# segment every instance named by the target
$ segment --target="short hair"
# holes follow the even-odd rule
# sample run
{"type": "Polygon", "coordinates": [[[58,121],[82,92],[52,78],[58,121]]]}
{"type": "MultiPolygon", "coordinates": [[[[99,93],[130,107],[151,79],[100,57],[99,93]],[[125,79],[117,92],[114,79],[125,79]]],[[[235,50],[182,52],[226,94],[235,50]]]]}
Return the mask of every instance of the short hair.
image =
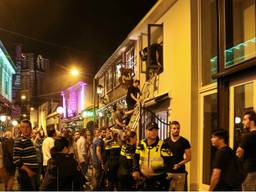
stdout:
{"type": "Polygon", "coordinates": [[[249,116],[249,120],[252,121],[254,121],[254,125],[256,125],[256,114],[254,110],[252,110],[245,112],[244,116],[245,115],[248,115],[249,116]]]}
{"type": "Polygon", "coordinates": [[[126,141],[130,142],[130,139],[135,137],[136,136],[136,132],[134,131],[127,131],[124,136],[124,141],[128,142],[126,141]]]}
{"type": "Polygon", "coordinates": [[[114,104],[113,106],[113,110],[116,111],[117,109],[117,104],[114,104]]]}
{"type": "Polygon", "coordinates": [[[32,130],[32,125],[30,121],[28,119],[24,119],[20,122],[23,123],[27,123],[32,130]]]}
{"type": "Polygon", "coordinates": [[[173,125],[178,125],[180,128],[180,123],[177,121],[175,120],[170,122],[170,126],[173,125]]]}
{"type": "Polygon", "coordinates": [[[140,80],[135,80],[134,83],[136,83],[140,84],[140,80]]]}
{"type": "Polygon", "coordinates": [[[67,147],[68,148],[70,143],[69,142],[68,138],[64,137],[59,137],[55,139],[54,143],[54,147],[52,147],[50,151],[53,158],[54,157],[56,156],[56,153],[60,152],[65,148],[63,147],[67,147]]]}
{"type": "Polygon", "coordinates": [[[212,135],[220,138],[223,139],[225,144],[228,144],[229,138],[229,134],[227,130],[221,129],[217,129],[213,131],[212,134],[212,135]]]}
{"type": "Polygon", "coordinates": [[[49,137],[53,137],[56,133],[56,131],[53,125],[49,125],[51,126],[47,126],[47,136],[49,137]]]}

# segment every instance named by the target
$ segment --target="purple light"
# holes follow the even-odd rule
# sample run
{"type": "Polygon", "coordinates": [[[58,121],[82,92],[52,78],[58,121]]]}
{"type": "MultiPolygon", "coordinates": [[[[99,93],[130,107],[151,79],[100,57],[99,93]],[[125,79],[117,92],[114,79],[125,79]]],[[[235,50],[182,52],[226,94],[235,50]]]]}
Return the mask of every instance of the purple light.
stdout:
{"type": "Polygon", "coordinates": [[[75,113],[76,114],[80,113],[85,107],[85,89],[86,83],[85,83],[81,81],[76,84],[63,91],[62,91],[61,95],[63,96],[63,108],[65,112],[64,115],[64,117],[73,117],[75,113]]]}
{"type": "Polygon", "coordinates": [[[64,112],[63,115],[65,119],[66,117],[66,110],[67,112],[66,108],[66,104],[64,91],[62,91],[61,94],[63,98],[63,108],[64,112]]]}

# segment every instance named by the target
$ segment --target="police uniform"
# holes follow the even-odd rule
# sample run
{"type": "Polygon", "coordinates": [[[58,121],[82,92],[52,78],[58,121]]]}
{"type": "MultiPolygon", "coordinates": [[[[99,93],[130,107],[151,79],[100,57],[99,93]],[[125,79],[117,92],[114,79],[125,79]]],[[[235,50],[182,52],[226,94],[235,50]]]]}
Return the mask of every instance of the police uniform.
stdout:
{"type": "Polygon", "coordinates": [[[109,154],[108,169],[109,167],[108,176],[108,181],[109,181],[108,185],[108,189],[111,191],[118,187],[118,180],[117,173],[119,165],[119,160],[121,147],[119,143],[115,141],[111,141],[109,145],[110,149],[109,150],[109,154]]]}
{"type": "Polygon", "coordinates": [[[134,157],[136,148],[136,145],[134,145],[126,144],[122,146],[120,154],[119,164],[118,175],[119,181],[119,185],[118,190],[123,191],[130,191],[134,190],[135,182],[131,174],[132,174],[133,162],[134,157]]]}
{"type": "MultiPolygon", "coordinates": [[[[144,184],[142,188],[142,190],[168,190],[169,186],[169,181],[166,179],[168,168],[172,163],[172,154],[168,147],[168,145],[157,137],[154,143],[148,146],[147,139],[143,139],[139,144],[136,149],[135,155],[134,158],[134,166],[133,171],[139,171],[143,177],[144,179],[144,184]]],[[[148,131],[149,130],[154,129],[158,129],[158,125],[156,123],[152,122],[147,126],[148,131]]]]}

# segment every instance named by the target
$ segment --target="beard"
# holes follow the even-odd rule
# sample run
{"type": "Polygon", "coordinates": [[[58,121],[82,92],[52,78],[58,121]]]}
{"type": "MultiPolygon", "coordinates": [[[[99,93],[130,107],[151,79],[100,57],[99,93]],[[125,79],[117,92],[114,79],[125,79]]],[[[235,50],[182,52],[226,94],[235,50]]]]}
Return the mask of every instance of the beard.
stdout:
{"type": "Polygon", "coordinates": [[[174,137],[178,137],[179,135],[179,133],[172,133],[173,138],[174,137]]]}

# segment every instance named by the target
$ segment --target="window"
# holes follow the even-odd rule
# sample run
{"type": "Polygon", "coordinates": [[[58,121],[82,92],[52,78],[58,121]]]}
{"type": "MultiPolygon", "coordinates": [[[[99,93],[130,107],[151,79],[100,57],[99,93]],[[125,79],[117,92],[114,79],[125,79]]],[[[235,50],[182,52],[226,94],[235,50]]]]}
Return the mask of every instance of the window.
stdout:
{"type": "Polygon", "coordinates": [[[7,73],[6,72],[5,79],[5,93],[9,98],[9,81],[7,73]]]}
{"type": "Polygon", "coordinates": [[[103,74],[103,76],[99,78],[98,82],[98,86],[99,85],[103,87],[103,92],[101,96],[104,96],[105,94],[105,86],[104,81],[105,77],[104,79],[105,76],[103,74]]]}
{"type": "Polygon", "coordinates": [[[217,41],[218,43],[217,36],[218,31],[217,28],[217,1],[215,0],[214,1],[210,0],[205,0],[201,1],[201,24],[202,22],[201,29],[201,38],[202,52],[201,50],[202,56],[202,86],[207,85],[213,83],[212,75],[216,73],[217,71],[217,45],[218,47],[217,41]]]}
{"type": "Polygon", "coordinates": [[[107,71],[106,76],[106,92],[110,92],[108,91],[112,90],[113,84],[113,74],[112,67],[107,71]]]}
{"type": "Polygon", "coordinates": [[[120,59],[114,67],[114,87],[120,84],[119,79],[121,77],[121,73],[120,69],[122,68],[122,64],[120,59]]]}
{"type": "Polygon", "coordinates": [[[134,48],[132,48],[126,52],[126,58],[127,68],[133,69],[134,71],[135,65],[135,53],[134,48]]]}
{"type": "Polygon", "coordinates": [[[234,126],[234,148],[236,149],[241,138],[241,134],[243,129],[243,123],[242,125],[243,116],[245,112],[253,109],[254,92],[253,87],[253,82],[249,83],[247,83],[242,85],[236,86],[234,89],[234,126]]]}
{"type": "Polygon", "coordinates": [[[225,58],[225,66],[226,68],[242,62],[251,58],[256,57],[256,4],[255,0],[225,0],[225,16],[226,46],[224,54],[225,58]]]}
{"type": "Polygon", "coordinates": [[[147,53],[149,56],[147,59],[147,66],[148,76],[150,79],[152,75],[153,77],[155,73],[159,74],[162,72],[163,72],[164,65],[163,64],[163,24],[149,24],[148,29],[149,39],[147,53]]]}
{"type": "Polygon", "coordinates": [[[214,157],[215,150],[211,145],[210,138],[213,130],[218,128],[217,109],[217,93],[207,95],[203,96],[203,162],[203,170],[202,168],[203,174],[203,183],[205,184],[209,184],[210,182],[210,178],[212,166],[212,162],[214,157]]]}

